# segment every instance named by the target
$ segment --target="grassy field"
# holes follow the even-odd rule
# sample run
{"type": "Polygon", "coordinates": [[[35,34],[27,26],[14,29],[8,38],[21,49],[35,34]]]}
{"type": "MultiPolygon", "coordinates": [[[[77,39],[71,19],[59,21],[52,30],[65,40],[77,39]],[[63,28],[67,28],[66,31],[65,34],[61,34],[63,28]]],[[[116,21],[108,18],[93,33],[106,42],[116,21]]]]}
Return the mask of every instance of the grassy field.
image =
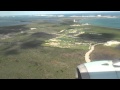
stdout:
{"type": "MultiPolygon", "coordinates": [[[[65,22],[56,23],[42,22],[38,21],[27,25],[21,25],[5,27],[0,27],[0,78],[7,78],[12,79],[10,78],[21,79],[32,79],[36,78],[43,79],[74,79],[77,65],[84,63],[85,63],[84,56],[87,51],[88,51],[89,43],[106,42],[104,41],[111,40],[120,40],[120,35],[119,30],[92,26],[77,26],[73,27],[69,25],[74,24],[69,20],[64,20],[63,18],[61,19],[65,22]],[[34,30],[30,29],[32,28],[36,28],[34,30]],[[97,35],[101,33],[101,36],[97,35]]],[[[119,53],[118,55],[119,51],[118,49],[114,49],[110,47],[97,46],[96,50],[94,52],[91,57],[93,60],[98,59],[107,59],[105,58],[99,58],[100,53],[103,53],[105,49],[106,50],[105,54],[106,53],[110,55],[114,55],[107,52],[108,51],[115,54],[120,56],[119,53]],[[100,52],[98,54],[98,51],[102,51],[100,52]]],[[[115,47],[118,48],[120,47],[115,47]]]]}
{"type": "Polygon", "coordinates": [[[63,44],[63,46],[71,44],[71,42],[69,43],[68,44],[67,40],[75,42],[75,40],[71,38],[67,38],[67,34],[65,37],[60,37],[64,34],[58,35],[61,30],[64,29],[68,29],[69,26],[67,25],[65,26],[57,25],[49,23],[35,23],[24,26],[22,25],[8,27],[4,27],[0,28],[0,30],[6,30],[4,31],[5,32],[1,31],[1,36],[2,34],[5,38],[0,40],[0,78],[8,78],[23,79],[27,78],[27,79],[31,78],[50,79],[74,79],[75,77],[76,66],[80,64],[85,62],[84,59],[84,55],[87,50],[87,49],[84,49],[85,46],[87,48],[87,46],[80,45],[82,46],[78,48],[75,47],[75,46],[72,48],[63,47],[63,48],[51,46],[50,45],[46,46],[44,44],[51,39],[58,37],[61,39],[61,47],[63,44]],[[34,30],[30,30],[30,28],[37,28],[34,30]],[[9,38],[7,37],[5,37],[5,35],[9,36],[9,38]],[[19,31],[14,31],[17,30],[19,31]]]}
{"type": "Polygon", "coordinates": [[[99,45],[95,47],[95,49],[91,55],[91,60],[95,61],[98,60],[111,60],[120,59],[120,51],[119,46],[112,47],[108,46],[110,47],[107,46],[99,45]]]}
{"type": "Polygon", "coordinates": [[[51,79],[53,78],[57,79],[74,78],[75,76],[75,70],[77,65],[81,63],[84,63],[84,59],[83,56],[85,53],[85,51],[83,50],[64,49],[59,48],[45,47],[29,48],[31,47],[22,49],[19,47],[15,47],[8,49],[1,52],[0,53],[0,78],[35,78],[47,79],[47,78],[51,79]]]}

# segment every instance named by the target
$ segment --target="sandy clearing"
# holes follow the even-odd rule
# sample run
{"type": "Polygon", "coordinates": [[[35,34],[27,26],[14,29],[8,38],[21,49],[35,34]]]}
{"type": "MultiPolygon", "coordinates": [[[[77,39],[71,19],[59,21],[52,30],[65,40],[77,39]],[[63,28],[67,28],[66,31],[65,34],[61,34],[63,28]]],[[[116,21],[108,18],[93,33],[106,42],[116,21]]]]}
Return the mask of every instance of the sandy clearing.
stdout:
{"type": "Polygon", "coordinates": [[[108,41],[103,45],[107,46],[118,45],[120,44],[120,42],[118,41],[110,40],[112,41],[108,41]]]}

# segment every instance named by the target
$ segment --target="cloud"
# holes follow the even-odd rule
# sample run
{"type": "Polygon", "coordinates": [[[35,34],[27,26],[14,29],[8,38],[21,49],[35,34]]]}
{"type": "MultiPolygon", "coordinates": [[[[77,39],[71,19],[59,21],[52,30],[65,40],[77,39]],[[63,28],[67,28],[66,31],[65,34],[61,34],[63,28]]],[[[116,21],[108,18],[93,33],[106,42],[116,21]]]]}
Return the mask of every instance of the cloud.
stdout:
{"type": "MultiPolygon", "coordinates": [[[[4,16],[15,15],[30,15],[43,14],[62,14],[67,13],[65,14],[70,13],[87,13],[100,12],[109,12],[107,11],[0,11],[0,16],[4,16]]],[[[112,10],[112,12],[113,12],[113,11],[112,10]]],[[[115,12],[115,11],[114,10],[114,12],[115,12]]]]}

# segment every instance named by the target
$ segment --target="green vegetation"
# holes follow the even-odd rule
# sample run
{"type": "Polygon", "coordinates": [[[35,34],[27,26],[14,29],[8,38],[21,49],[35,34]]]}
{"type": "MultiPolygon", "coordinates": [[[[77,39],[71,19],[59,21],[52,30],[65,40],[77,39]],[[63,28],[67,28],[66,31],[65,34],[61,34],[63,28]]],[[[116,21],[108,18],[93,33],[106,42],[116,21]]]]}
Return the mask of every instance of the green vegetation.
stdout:
{"type": "Polygon", "coordinates": [[[0,52],[0,78],[35,78],[47,79],[48,78],[57,78],[55,79],[64,78],[74,78],[75,70],[76,66],[81,63],[84,63],[84,58],[81,56],[85,54],[85,51],[81,50],[68,49],[64,49],[48,47],[38,47],[34,48],[30,46],[26,48],[16,47],[15,46],[8,49],[5,49],[4,47],[4,51],[0,52]]]}
{"type": "MultiPolygon", "coordinates": [[[[45,21],[35,21],[31,24],[25,25],[21,25],[5,27],[0,27],[0,78],[12,78],[21,79],[25,78],[29,79],[30,78],[51,79],[73,79],[75,78],[76,66],[80,64],[85,63],[84,56],[86,52],[87,52],[89,47],[89,43],[92,43],[105,42],[108,40],[120,40],[120,35],[119,30],[93,26],[87,25],[89,26],[71,26],[69,25],[74,24],[72,21],[73,19],[60,18],[59,22],[57,23],[52,23],[45,21]],[[30,28],[35,28],[33,29],[30,28]]],[[[100,53],[99,52],[96,56],[97,51],[101,51],[101,53],[103,53],[105,49],[108,54],[112,55],[114,55],[107,52],[108,51],[120,56],[119,53],[119,49],[118,51],[119,46],[113,47],[114,48],[109,47],[97,46],[96,52],[95,50],[91,57],[93,60],[97,59],[101,59],[94,57],[100,55],[100,53]],[[118,53],[116,54],[116,49],[118,53]]],[[[107,59],[105,58],[100,58],[103,59],[107,59]]]]}
{"type": "MultiPolygon", "coordinates": [[[[4,35],[7,35],[11,37],[9,38],[5,37],[5,39],[1,39],[0,42],[0,78],[15,78],[19,79],[26,78],[46,78],[44,79],[51,78],[64,78],[75,78],[75,74],[76,66],[80,64],[85,62],[83,57],[86,51],[83,45],[81,45],[81,50],[79,46],[79,48],[63,48],[47,46],[44,45],[45,43],[46,42],[57,37],[61,37],[61,38],[59,38],[63,44],[64,40],[66,44],[68,40],[74,42],[75,40],[66,36],[62,37],[61,36],[63,35],[58,35],[58,34],[62,29],[66,29],[70,26],[65,26],[57,25],[49,23],[35,23],[31,24],[24,26],[25,30],[15,31],[3,31],[5,32],[4,35]],[[31,28],[35,28],[37,29],[31,30],[29,29],[31,28]],[[20,32],[23,31],[22,33],[20,32]]],[[[12,27],[2,27],[3,30],[14,29],[14,27],[13,25],[12,27]]],[[[21,29],[22,27],[18,25],[19,26],[14,26],[16,27],[18,27],[18,29],[21,29]]]]}

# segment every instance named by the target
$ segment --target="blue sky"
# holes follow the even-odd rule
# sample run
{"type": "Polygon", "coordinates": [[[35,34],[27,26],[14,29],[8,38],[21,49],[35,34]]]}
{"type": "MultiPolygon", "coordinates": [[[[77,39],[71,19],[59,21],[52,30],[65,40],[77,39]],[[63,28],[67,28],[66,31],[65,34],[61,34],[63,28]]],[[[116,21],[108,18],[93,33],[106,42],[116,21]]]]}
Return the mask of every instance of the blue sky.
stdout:
{"type": "MultiPolygon", "coordinates": [[[[86,13],[99,12],[108,12],[106,11],[0,11],[0,16],[4,16],[15,15],[30,15],[43,14],[62,14],[67,13],[65,14],[70,13],[86,13]]],[[[110,12],[110,11],[109,10],[109,12],[110,12]]]]}

